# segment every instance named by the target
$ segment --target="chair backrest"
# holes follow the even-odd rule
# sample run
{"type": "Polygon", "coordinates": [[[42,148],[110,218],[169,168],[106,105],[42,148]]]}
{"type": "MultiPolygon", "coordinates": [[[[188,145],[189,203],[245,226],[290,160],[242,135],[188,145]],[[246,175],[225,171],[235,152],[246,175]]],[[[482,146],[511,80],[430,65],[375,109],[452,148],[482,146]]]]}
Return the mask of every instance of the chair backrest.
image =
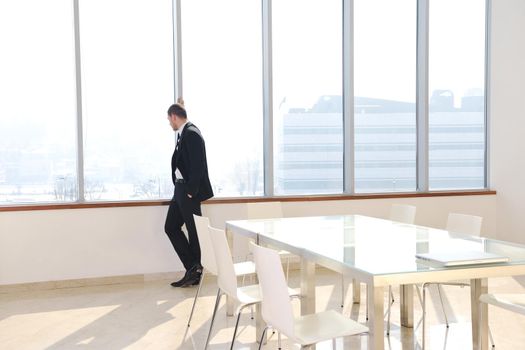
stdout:
{"type": "Polygon", "coordinates": [[[227,294],[233,297],[237,297],[237,281],[230,251],[224,230],[216,229],[209,226],[209,235],[214,248],[214,252],[218,273],[217,282],[220,289],[227,294]]]}
{"type": "Polygon", "coordinates": [[[392,204],[390,214],[390,220],[404,223],[409,224],[413,224],[415,220],[416,211],[416,207],[411,205],[397,204],[392,204]]]}
{"type": "Polygon", "coordinates": [[[193,215],[195,223],[198,238],[201,251],[201,265],[210,273],[216,276],[218,272],[216,263],[214,250],[209,233],[208,228],[210,224],[209,222],[209,218],[202,216],[193,215]]]}
{"type": "Polygon", "coordinates": [[[449,213],[446,228],[448,231],[467,234],[475,236],[480,236],[481,230],[482,221],[482,217],[470,215],[461,214],[453,213],[449,213]]]}
{"type": "MultiPolygon", "coordinates": [[[[263,202],[261,203],[247,203],[245,207],[246,219],[255,219],[278,218],[283,217],[283,214],[281,202],[263,202]]],[[[235,262],[241,261],[245,261],[247,256],[250,254],[249,245],[250,239],[236,234],[233,238],[233,254],[235,262]]]]}
{"type": "Polygon", "coordinates": [[[261,315],[265,322],[292,339],[294,338],[294,317],[287,285],[282,267],[280,258],[277,251],[259,246],[251,242],[261,294],[262,299],[261,306],[261,315]]]}

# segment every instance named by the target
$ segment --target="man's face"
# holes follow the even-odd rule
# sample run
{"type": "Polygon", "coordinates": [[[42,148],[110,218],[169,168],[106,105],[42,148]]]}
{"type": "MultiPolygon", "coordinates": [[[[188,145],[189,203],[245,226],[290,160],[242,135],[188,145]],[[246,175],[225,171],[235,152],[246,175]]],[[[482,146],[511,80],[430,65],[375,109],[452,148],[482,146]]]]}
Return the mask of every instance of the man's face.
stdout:
{"type": "Polygon", "coordinates": [[[167,117],[170,124],[170,125],[174,131],[177,131],[180,125],[178,122],[179,122],[178,117],[177,119],[176,115],[172,114],[173,115],[168,115],[167,117]]]}

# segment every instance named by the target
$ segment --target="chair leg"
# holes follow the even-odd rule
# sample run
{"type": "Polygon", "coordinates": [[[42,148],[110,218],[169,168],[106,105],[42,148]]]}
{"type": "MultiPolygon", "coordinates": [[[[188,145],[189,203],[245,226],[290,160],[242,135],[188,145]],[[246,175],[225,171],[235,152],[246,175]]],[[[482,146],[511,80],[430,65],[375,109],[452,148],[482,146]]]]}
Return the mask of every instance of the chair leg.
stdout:
{"type": "MultiPolygon", "coordinates": [[[[423,302],[421,294],[421,292],[420,288],[416,285],[416,291],[418,298],[419,301],[422,308],[423,310],[423,302]]],[[[423,318],[423,316],[422,316],[414,328],[414,330],[416,330],[422,322],[423,318]]]]}
{"type": "Polygon", "coordinates": [[[488,327],[488,332],[490,341],[493,349],[495,348],[495,345],[492,333],[490,329],[490,327],[488,327]]]}
{"type": "Polygon", "coordinates": [[[278,349],[280,350],[282,349],[281,338],[281,332],[278,332],[278,349]]]}
{"type": "Polygon", "coordinates": [[[260,339],[259,344],[258,350],[261,350],[266,334],[267,330],[268,330],[268,326],[266,326],[263,331],[260,339]]]}
{"type": "Polygon", "coordinates": [[[387,313],[388,318],[387,319],[387,333],[386,331],[387,337],[390,333],[390,327],[391,311],[391,307],[393,303],[393,301],[391,302],[392,297],[391,299],[392,292],[392,288],[393,287],[389,286],[389,299],[387,313]]]}
{"type": "Polygon", "coordinates": [[[190,322],[191,322],[194,311],[198,297],[199,296],[203,281],[205,272],[203,271],[200,279],[198,288],[196,292],[192,307],[187,326],[190,327],[190,322]]]}
{"type": "Polygon", "coordinates": [[[345,292],[345,283],[344,274],[342,274],[341,277],[341,286],[342,290],[341,303],[341,308],[344,308],[345,292]]]}
{"type": "MultiPolygon", "coordinates": [[[[482,302],[480,301],[478,305],[480,311],[479,313],[479,317],[478,321],[480,326],[483,322],[483,312],[481,312],[482,306],[482,302]]],[[[478,344],[479,346],[482,342],[482,336],[481,331],[478,331],[478,344]]],[[[473,319],[472,322],[474,321],[473,319]]]]}
{"type": "Polygon", "coordinates": [[[426,284],[423,285],[423,290],[422,313],[422,350],[425,350],[426,321],[426,284]]]}
{"type": "Polygon", "coordinates": [[[444,306],[441,289],[441,285],[439,284],[437,284],[437,287],[439,296],[442,309],[445,319],[446,323],[446,327],[449,328],[449,325],[448,320],[444,306]]]}
{"type": "MultiPolygon", "coordinates": [[[[488,333],[492,349],[495,349],[495,344],[493,338],[492,333],[490,329],[490,326],[488,326],[488,333]]],[[[481,344],[482,340],[482,335],[480,331],[479,333],[478,340],[478,344],[481,344]]],[[[479,323],[481,324],[483,321],[483,316],[481,312],[479,314],[479,323]]],[[[480,311],[483,303],[481,302],[480,302],[479,303],[480,311]]]]}
{"type": "Polygon", "coordinates": [[[421,291],[420,289],[416,284],[415,288],[416,286],[416,292],[421,306],[423,306],[422,296],[421,295],[421,291]]]}
{"type": "MultiPolygon", "coordinates": [[[[365,304],[366,306],[365,305],[366,313],[366,321],[370,320],[369,319],[369,318],[368,301],[368,299],[365,304]]],[[[365,287],[366,289],[366,293],[367,297],[369,295],[368,292],[368,285],[367,283],[365,287]]]]}
{"type": "Polygon", "coordinates": [[[239,309],[235,326],[231,343],[230,350],[233,350],[233,348],[239,323],[241,314],[242,314],[242,310],[246,305],[239,309]]]}
{"type": "Polygon", "coordinates": [[[289,269],[290,261],[290,257],[287,257],[286,270],[286,279],[287,283],[289,279],[289,269]]]}
{"type": "Polygon", "coordinates": [[[216,301],[212,317],[209,331],[206,342],[205,346],[205,350],[208,348],[209,342],[211,338],[211,335],[213,327],[214,322],[218,308],[220,301],[220,300],[222,296],[221,290],[219,287],[217,294],[216,301]]]}

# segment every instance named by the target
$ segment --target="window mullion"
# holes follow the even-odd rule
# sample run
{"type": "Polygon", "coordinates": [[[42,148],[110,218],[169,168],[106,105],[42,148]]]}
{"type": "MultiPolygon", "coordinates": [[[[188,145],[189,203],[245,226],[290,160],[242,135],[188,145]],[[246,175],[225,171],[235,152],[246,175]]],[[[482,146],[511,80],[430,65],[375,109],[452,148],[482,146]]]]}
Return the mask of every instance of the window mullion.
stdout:
{"type": "Polygon", "coordinates": [[[172,21],[173,25],[173,46],[174,68],[174,102],[176,102],[178,97],[183,97],[182,69],[182,48],[181,21],[181,0],[172,0],[173,17],[172,21]]]}
{"type": "Polygon", "coordinates": [[[355,159],[354,154],[354,85],[354,39],[353,35],[354,31],[353,20],[354,0],[343,0],[343,93],[343,138],[344,142],[343,149],[343,160],[344,168],[343,180],[344,178],[343,192],[350,194],[355,193],[354,170],[354,163],[355,159]]]}
{"type": "Polygon", "coordinates": [[[417,136],[417,192],[427,192],[429,189],[429,129],[429,92],[428,77],[429,47],[428,43],[429,33],[429,0],[418,0],[417,12],[417,71],[416,80],[417,89],[416,96],[417,109],[416,114],[417,136]]]}
{"type": "Polygon", "coordinates": [[[491,43],[490,37],[491,29],[491,14],[492,0],[486,0],[485,9],[485,60],[484,64],[485,70],[485,77],[484,81],[485,85],[484,89],[485,93],[484,106],[485,104],[485,133],[484,138],[485,142],[484,173],[485,178],[484,183],[484,188],[490,188],[490,138],[490,131],[490,87],[491,59],[490,53],[491,43]]]}
{"type": "Polygon", "coordinates": [[[263,70],[263,130],[264,158],[263,162],[264,166],[264,195],[271,197],[274,195],[274,160],[273,137],[273,92],[272,59],[272,0],[262,0],[262,18],[263,70]]]}
{"type": "Polygon", "coordinates": [[[77,151],[76,159],[77,167],[77,202],[85,202],[84,177],[84,148],[82,102],[82,85],[81,62],[80,35],[79,12],[79,0],[73,0],[74,22],[74,34],[75,56],[75,72],[76,94],[76,111],[77,151]]]}

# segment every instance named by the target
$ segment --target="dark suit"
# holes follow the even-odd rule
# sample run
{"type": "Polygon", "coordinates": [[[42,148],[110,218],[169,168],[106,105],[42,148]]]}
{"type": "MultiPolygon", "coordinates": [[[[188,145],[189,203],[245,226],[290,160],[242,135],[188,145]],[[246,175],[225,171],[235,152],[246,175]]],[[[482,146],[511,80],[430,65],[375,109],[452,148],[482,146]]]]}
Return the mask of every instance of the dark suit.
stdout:
{"type": "Polygon", "coordinates": [[[205,146],[204,140],[198,128],[189,122],[185,125],[173,154],[171,163],[172,179],[175,186],[175,193],[170,203],[165,225],[165,231],[184,266],[188,270],[195,265],[200,265],[200,247],[192,214],[201,215],[201,202],[212,197],[213,193],[208,174],[205,146]],[[184,182],[176,178],[175,171],[178,167],[184,182]],[[186,223],[188,234],[188,239],[180,228],[186,223]],[[190,199],[187,194],[192,195],[190,199]]]}

